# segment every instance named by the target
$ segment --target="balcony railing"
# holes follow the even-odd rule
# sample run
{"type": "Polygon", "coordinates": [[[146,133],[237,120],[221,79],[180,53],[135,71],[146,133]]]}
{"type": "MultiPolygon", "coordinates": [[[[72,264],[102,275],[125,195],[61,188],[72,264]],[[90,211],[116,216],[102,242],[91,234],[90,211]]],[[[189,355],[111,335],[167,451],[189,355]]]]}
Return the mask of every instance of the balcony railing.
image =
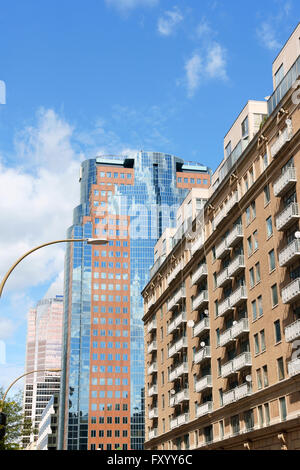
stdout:
{"type": "Polygon", "coordinates": [[[285,129],[284,129],[271,147],[270,152],[273,158],[275,157],[275,156],[285,144],[287,142],[292,139],[293,132],[291,122],[291,120],[287,119],[286,121],[287,125],[285,129]]]}
{"type": "Polygon", "coordinates": [[[177,290],[173,297],[169,300],[168,305],[168,309],[169,311],[174,309],[175,307],[176,309],[176,305],[181,299],[185,298],[185,289],[186,288],[182,287],[181,288],[177,290]]]}
{"type": "Polygon", "coordinates": [[[274,195],[278,197],[280,197],[283,195],[297,182],[296,171],[294,167],[290,167],[275,181],[274,186],[274,195]]]}
{"type": "Polygon", "coordinates": [[[212,224],[213,230],[217,230],[216,229],[220,223],[226,216],[227,212],[225,204],[223,207],[217,214],[214,218],[212,222],[212,224]]]}
{"type": "Polygon", "coordinates": [[[231,335],[233,339],[237,338],[241,335],[249,332],[249,328],[248,319],[244,318],[243,318],[231,327],[231,335]]]}
{"type": "Polygon", "coordinates": [[[289,284],[284,288],[282,290],[282,294],[281,292],[282,298],[282,302],[285,304],[293,302],[300,297],[300,278],[297,278],[289,284]]]}
{"type": "Polygon", "coordinates": [[[149,333],[157,328],[157,324],[156,319],[153,319],[149,324],[148,322],[147,331],[149,333]]]}
{"type": "Polygon", "coordinates": [[[176,418],[172,418],[174,419],[171,419],[170,425],[171,429],[173,429],[177,427],[178,425],[178,419],[176,418]]]}
{"type": "Polygon", "coordinates": [[[291,342],[295,340],[296,339],[300,338],[300,319],[298,319],[298,320],[289,325],[285,328],[285,338],[286,342],[291,342]]]}
{"type": "Polygon", "coordinates": [[[193,336],[195,337],[201,334],[201,333],[210,329],[209,322],[209,318],[207,317],[205,317],[194,326],[193,331],[193,336]]]}
{"type": "Polygon", "coordinates": [[[235,371],[233,365],[233,360],[231,360],[227,362],[227,363],[222,366],[221,367],[221,375],[224,379],[225,378],[235,373],[235,371]]]}
{"type": "Polygon", "coordinates": [[[235,307],[236,306],[241,302],[247,299],[247,291],[245,286],[241,286],[233,292],[230,296],[230,303],[231,307],[235,307]]]}
{"type": "Polygon", "coordinates": [[[157,385],[155,384],[151,386],[148,390],[148,396],[150,397],[156,395],[157,395],[158,391],[157,385]]]}
{"type": "Polygon", "coordinates": [[[204,243],[204,236],[202,235],[200,235],[194,242],[192,245],[191,249],[191,253],[192,255],[197,251],[202,248],[202,247],[204,243]]]}
{"type": "Polygon", "coordinates": [[[155,362],[151,364],[150,365],[148,368],[148,375],[150,375],[157,372],[158,368],[157,370],[157,363],[155,362]]]}
{"type": "Polygon", "coordinates": [[[169,284],[170,284],[182,270],[184,266],[184,265],[183,261],[182,261],[178,263],[167,278],[168,285],[169,284]]]}
{"type": "Polygon", "coordinates": [[[252,365],[251,354],[250,352],[246,352],[242,353],[233,359],[233,366],[235,371],[238,371],[244,368],[252,365]]]}
{"type": "Polygon", "coordinates": [[[183,362],[172,370],[169,375],[169,381],[172,382],[176,379],[182,376],[183,374],[188,373],[188,364],[187,362],[183,362]]]}
{"type": "Polygon", "coordinates": [[[223,404],[224,406],[235,401],[237,401],[251,394],[251,387],[247,382],[243,384],[228,391],[223,394],[223,404]]]}
{"type": "Polygon", "coordinates": [[[219,317],[223,315],[229,311],[231,311],[233,308],[230,303],[230,297],[227,297],[223,302],[219,304],[218,311],[218,315],[219,317]]]}
{"type": "Polygon", "coordinates": [[[243,255],[239,255],[229,264],[228,269],[228,275],[232,277],[232,276],[236,276],[241,270],[245,269],[245,264],[244,257],[243,255]]]}
{"type": "Polygon", "coordinates": [[[185,389],[178,392],[174,395],[170,397],[170,406],[172,407],[181,403],[189,400],[189,390],[187,389],[185,389]]]}
{"type": "Polygon", "coordinates": [[[208,401],[201,405],[198,405],[196,410],[196,414],[197,418],[207,414],[211,412],[212,412],[213,408],[213,403],[212,401],[208,401]]]}
{"type": "Polygon", "coordinates": [[[268,101],[268,114],[271,115],[274,110],[278,105],[281,100],[286,94],[300,74],[300,57],[298,57],[287,73],[283,78],[271,96],[268,101]]]}
{"type": "Polygon", "coordinates": [[[181,338],[174,344],[169,348],[168,355],[169,358],[173,356],[178,353],[182,349],[187,347],[187,337],[184,336],[181,338]]]}
{"type": "Polygon", "coordinates": [[[300,373],[300,358],[297,358],[288,363],[288,373],[290,377],[296,375],[300,373]]]}
{"type": "Polygon", "coordinates": [[[197,297],[193,299],[192,304],[192,309],[195,310],[199,309],[202,306],[207,303],[208,303],[208,291],[205,290],[199,293],[197,297]]]}
{"type": "Polygon", "coordinates": [[[150,310],[151,306],[155,303],[156,299],[155,301],[155,296],[153,296],[148,300],[147,305],[147,310],[150,310]]]}
{"type": "Polygon", "coordinates": [[[219,343],[221,347],[226,345],[227,344],[232,341],[232,332],[231,327],[224,332],[225,333],[220,334],[220,336],[219,343]]]}
{"type": "Polygon", "coordinates": [[[206,389],[211,388],[212,388],[212,376],[210,375],[206,375],[197,381],[195,387],[196,392],[201,392],[206,389]]]}
{"type": "Polygon", "coordinates": [[[232,247],[242,239],[243,239],[243,226],[241,225],[236,225],[228,235],[227,238],[227,247],[231,248],[232,247]]]}
{"type": "Polygon", "coordinates": [[[158,416],[158,408],[153,408],[149,410],[149,419],[157,418],[158,416]]]}
{"type": "Polygon", "coordinates": [[[154,341],[152,342],[148,345],[147,352],[150,354],[152,351],[157,350],[157,343],[158,342],[154,341]]]}
{"type": "Polygon", "coordinates": [[[223,405],[225,406],[235,401],[235,393],[234,389],[228,391],[223,393],[223,405]]]}
{"type": "Polygon", "coordinates": [[[194,285],[201,281],[203,278],[207,277],[208,272],[207,271],[207,266],[206,264],[202,264],[202,265],[198,267],[194,274],[192,276],[191,281],[192,285],[194,285]]]}
{"type": "Polygon", "coordinates": [[[299,239],[295,239],[284,248],[279,254],[279,264],[281,267],[288,266],[288,265],[293,263],[300,255],[300,241],[299,239]]]}
{"type": "Polygon", "coordinates": [[[177,315],[175,319],[171,321],[171,322],[168,326],[167,332],[169,333],[167,334],[172,334],[172,332],[176,330],[181,324],[185,323],[187,319],[186,312],[182,312],[178,315],[177,315]]]}
{"type": "Polygon", "coordinates": [[[204,360],[210,358],[211,358],[211,351],[209,346],[205,346],[196,353],[195,354],[194,359],[194,363],[200,363],[204,360]]]}
{"type": "Polygon", "coordinates": [[[278,231],[284,230],[288,228],[296,219],[299,219],[299,208],[298,203],[293,202],[287,206],[276,218],[276,227],[278,231]]]}
{"type": "Polygon", "coordinates": [[[177,418],[177,422],[178,426],[185,424],[189,422],[189,413],[185,413],[183,414],[178,416],[177,418]]]}
{"type": "Polygon", "coordinates": [[[216,247],[215,251],[215,255],[217,259],[221,259],[222,258],[229,252],[230,252],[230,246],[229,248],[227,244],[227,240],[226,238],[216,247]]]}
{"type": "Polygon", "coordinates": [[[228,214],[231,209],[237,204],[238,204],[239,198],[238,191],[235,191],[231,197],[229,199],[226,205],[227,213],[228,214]]]}
{"type": "Polygon", "coordinates": [[[158,428],[154,428],[150,430],[149,433],[149,440],[153,439],[153,438],[157,437],[158,433],[158,428]]]}
{"type": "Polygon", "coordinates": [[[226,268],[217,276],[216,280],[216,284],[218,288],[219,288],[223,286],[229,281],[231,281],[232,277],[230,277],[228,270],[228,268],[226,268]]]}

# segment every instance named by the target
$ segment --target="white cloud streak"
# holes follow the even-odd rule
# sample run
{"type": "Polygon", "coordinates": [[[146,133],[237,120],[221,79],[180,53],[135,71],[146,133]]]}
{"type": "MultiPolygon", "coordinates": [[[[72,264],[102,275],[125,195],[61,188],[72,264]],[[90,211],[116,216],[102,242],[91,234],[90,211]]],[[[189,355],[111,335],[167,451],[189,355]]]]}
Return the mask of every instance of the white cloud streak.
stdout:
{"type": "Polygon", "coordinates": [[[158,20],[158,25],[157,23],[158,31],[159,33],[164,36],[169,36],[173,34],[178,24],[183,21],[184,17],[183,16],[177,7],[174,7],[174,9],[169,11],[166,11],[163,16],[161,16],[158,20]]]}

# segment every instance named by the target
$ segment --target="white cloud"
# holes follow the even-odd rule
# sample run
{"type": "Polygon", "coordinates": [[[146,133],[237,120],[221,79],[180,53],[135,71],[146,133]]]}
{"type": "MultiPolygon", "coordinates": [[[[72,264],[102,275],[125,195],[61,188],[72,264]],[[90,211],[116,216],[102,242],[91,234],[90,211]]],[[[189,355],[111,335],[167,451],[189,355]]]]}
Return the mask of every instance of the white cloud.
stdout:
{"type": "Polygon", "coordinates": [[[11,336],[15,330],[15,326],[13,321],[11,319],[5,318],[0,318],[0,340],[4,340],[10,337],[12,337],[11,336]]]}
{"type": "Polygon", "coordinates": [[[52,298],[56,296],[57,295],[63,295],[64,273],[63,269],[51,284],[48,290],[44,296],[45,299],[52,298]]]}
{"type": "Polygon", "coordinates": [[[183,19],[183,15],[182,15],[177,7],[174,7],[174,9],[169,11],[166,11],[163,16],[158,19],[158,30],[160,34],[164,36],[168,36],[172,34],[174,31],[176,27],[183,19]]]}
{"type": "Polygon", "coordinates": [[[188,97],[192,98],[201,84],[211,79],[219,79],[224,81],[228,79],[226,69],[226,51],[219,43],[215,42],[214,43],[210,43],[206,50],[202,56],[198,53],[194,53],[192,57],[186,62],[185,66],[186,78],[185,82],[187,87],[188,97]]]}
{"type": "Polygon", "coordinates": [[[160,0],[105,0],[108,5],[114,7],[120,11],[124,13],[134,9],[138,7],[151,7],[155,6],[158,2],[160,0]]]}
{"type": "Polygon", "coordinates": [[[257,35],[261,42],[263,46],[270,50],[276,50],[280,48],[281,44],[276,37],[276,33],[277,33],[275,24],[270,22],[270,23],[265,21],[261,24],[259,28],[257,28],[257,35]]]}
{"type": "MultiPolygon", "coordinates": [[[[7,364],[0,364],[0,376],[1,378],[0,383],[0,387],[3,387],[5,391],[14,380],[21,375],[24,374],[24,365],[18,365],[9,363],[7,364]]],[[[23,389],[24,385],[24,379],[20,379],[11,389],[8,394],[8,397],[12,397],[23,389]]]]}
{"type": "Polygon", "coordinates": [[[202,37],[206,35],[207,35],[211,36],[213,33],[213,31],[209,24],[205,18],[203,18],[196,28],[196,33],[198,37],[202,37]]]}
{"type": "Polygon", "coordinates": [[[203,67],[202,66],[202,62],[201,58],[198,54],[194,54],[186,63],[185,66],[187,85],[188,92],[188,96],[191,97],[193,96],[200,83],[201,76],[203,67]]]}

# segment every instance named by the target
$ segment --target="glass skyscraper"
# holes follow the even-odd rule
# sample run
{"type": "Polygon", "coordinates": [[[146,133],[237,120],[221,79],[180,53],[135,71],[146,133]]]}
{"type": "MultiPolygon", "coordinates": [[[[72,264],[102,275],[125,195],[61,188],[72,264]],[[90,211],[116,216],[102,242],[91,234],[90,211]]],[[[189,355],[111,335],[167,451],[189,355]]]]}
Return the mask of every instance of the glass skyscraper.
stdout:
{"type": "Polygon", "coordinates": [[[74,209],[73,225],[68,229],[68,237],[106,237],[108,242],[102,246],[93,246],[80,242],[67,245],[65,265],[65,293],[63,340],[63,356],[59,431],[59,448],[72,450],[81,449],[142,449],[144,440],[144,352],[143,301],[141,293],[150,276],[150,269],[154,261],[154,245],[166,227],[176,226],[176,211],[191,187],[208,187],[210,183],[210,170],[205,166],[194,163],[185,163],[182,159],[166,154],[142,151],[132,156],[104,156],[83,162],[80,171],[81,197],[80,205],[74,209]]]}

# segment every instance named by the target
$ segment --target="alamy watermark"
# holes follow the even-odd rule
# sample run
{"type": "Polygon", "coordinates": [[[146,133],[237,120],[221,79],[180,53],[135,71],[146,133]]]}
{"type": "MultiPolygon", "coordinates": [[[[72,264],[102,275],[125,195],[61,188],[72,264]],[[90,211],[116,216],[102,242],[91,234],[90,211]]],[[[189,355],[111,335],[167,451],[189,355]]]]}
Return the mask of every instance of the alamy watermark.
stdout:
{"type": "Polygon", "coordinates": [[[6,103],[6,85],[4,81],[0,80],[0,104],[5,105],[6,103]]]}

